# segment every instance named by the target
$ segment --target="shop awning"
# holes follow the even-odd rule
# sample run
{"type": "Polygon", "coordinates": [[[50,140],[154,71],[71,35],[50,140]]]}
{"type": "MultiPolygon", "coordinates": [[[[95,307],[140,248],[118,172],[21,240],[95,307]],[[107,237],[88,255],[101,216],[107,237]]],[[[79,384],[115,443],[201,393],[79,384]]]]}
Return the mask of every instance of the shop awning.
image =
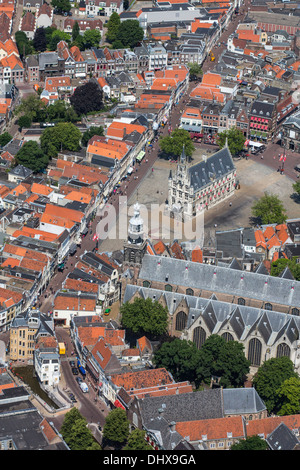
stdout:
{"type": "Polygon", "coordinates": [[[121,408],[125,410],[125,407],[121,404],[119,400],[115,400],[114,405],[116,407],[121,408]]]}
{"type": "Polygon", "coordinates": [[[144,151],[140,151],[137,157],[136,158],[137,161],[141,161],[144,157],[145,156],[145,152],[144,151]]]}

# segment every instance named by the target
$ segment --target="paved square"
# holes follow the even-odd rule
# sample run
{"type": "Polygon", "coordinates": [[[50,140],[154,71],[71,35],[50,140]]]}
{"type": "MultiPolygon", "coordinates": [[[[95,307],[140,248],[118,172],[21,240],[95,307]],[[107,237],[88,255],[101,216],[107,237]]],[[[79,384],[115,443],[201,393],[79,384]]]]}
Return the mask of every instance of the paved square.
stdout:
{"type": "MultiPolygon", "coordinates": [[[[250,225],[251,210],[252,204],[266,192],[278,195],[287,211],[288,218],[299,217],[300,206],[291,199],[293,181],[289,178],[268,167],[261,162],[255,161],[251,157],[247,160],[243,159],[234,162],[237,169],[237,178],[240,184],[240,189],[230,198],[204,213],[205,244],[214,244],[216,225],[218,230],[229,230],[250,225]],[[233,206],[228,206],[230,201],[233,206]]],[[[152,204],[158,204],[163,207],[168,197],[168,179],[170,170],[176,170],[176,163],[159,159],[155,163],[153,172],[150,170],[128,202],[128,208],[132,207],[137,200],[149,210],[152,204]]],[[[101,251],[110,251],[123,248],[123,240],[111,240],[107,239],[101,245],[101,251]]],[[[197,148],[193,155],[192,165],[203,159],[205,153],[209,159],[209,152],[202,149],[197,148]]],[[[155,241],[158,236],[157,227],[150,226],[152,231],[150,233],[155,241]]],[[[173,233],[171,228],[171,239],[173,239],[173,233]]]]}

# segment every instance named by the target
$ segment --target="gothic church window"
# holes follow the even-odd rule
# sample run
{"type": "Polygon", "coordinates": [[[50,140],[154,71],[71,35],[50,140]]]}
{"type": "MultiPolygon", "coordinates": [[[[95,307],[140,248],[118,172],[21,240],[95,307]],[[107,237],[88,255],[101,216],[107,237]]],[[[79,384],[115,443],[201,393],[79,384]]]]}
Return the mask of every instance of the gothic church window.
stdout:
{"type": "Polygon", "coordinates": [[[181,311],[176,315],[176,323],[175,328],[177,331],[181,331],[186,327],[187,319],[187,315],[185,312],[181,311]]]}
{"type": "Polygon", "coordinates": [[[261,355],[262,347],[261,343],[258,339],[254,338],[250,340],[248,350],[248,359],[250,362],[252,366],[260,366],[261,362],[261,355]]]}

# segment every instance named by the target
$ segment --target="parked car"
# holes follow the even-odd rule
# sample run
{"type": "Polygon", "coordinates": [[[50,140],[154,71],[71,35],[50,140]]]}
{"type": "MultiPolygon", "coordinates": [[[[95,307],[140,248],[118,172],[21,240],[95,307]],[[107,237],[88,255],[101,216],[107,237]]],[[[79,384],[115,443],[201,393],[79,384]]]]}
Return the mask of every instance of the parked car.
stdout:
{"type": "Polygon", "coordinates": [[[78,369],[75,367],[73,367],[72,370],[73,375],[78,375],[79,373],[78,369]]]}
{"type": "Polygon", "coordinates": [[[75,368],[76,366],[75,361],[71,360],[69,363],[71,368],[75,368]]]}
{"type": "Polygon", "coordinates": [[[89,391],[88,386],[85,382],[82,381],[80,385],[81,390],[85,393],[87,393],[89,391]]]}
{"type": "Polygon", "coordinates": [[[75,395],[72,393],[70,393],[69,396],[70,400],[75,403],[76,402],[77,402],[75,395]]]}
{"type": "Polygon", "coordinates": [[[83,381],[81,377],[76,377],[76,381],[78,382],[79,386],[83,381]]]}
{"type": "Polygon", "coordinates": [[[298,172],[300,172],[300,163],[299,165],[297,165],[293,168],[298,172]]]}

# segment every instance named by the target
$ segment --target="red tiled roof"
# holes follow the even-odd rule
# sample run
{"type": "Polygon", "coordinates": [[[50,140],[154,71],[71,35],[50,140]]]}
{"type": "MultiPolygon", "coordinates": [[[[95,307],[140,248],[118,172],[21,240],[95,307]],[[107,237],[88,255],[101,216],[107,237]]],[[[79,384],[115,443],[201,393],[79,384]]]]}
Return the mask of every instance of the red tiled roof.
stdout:
{"type": "MultiPolygon", "coordinates": [[[[228,439],[228,433],[232,433],[232,439],[240,439],[245,438],[244,426],[242,416],[235,416],[233,417],[228,417],[213,419],[208,419],[192,421],[180,422],[176,422],[176,431],[183,436],[188,436],[190,441],[195,441],[202,440],[205,435],[207,440],[217,440],[228,439]]],[[[255,421],[261,421],[260,419],[255,421]]]]}
{"type": "Polygon", "coordinates": [[[152,386],[165,385],[169,383],[174,383],[173,379],[169,372],[164,368],[158,369],[152,369],[141,371],[130,372],[111,376],[111,380],[116,386],[121,387],[128,391],[133,388],[134,389],[139,389],[152,386]]]}

